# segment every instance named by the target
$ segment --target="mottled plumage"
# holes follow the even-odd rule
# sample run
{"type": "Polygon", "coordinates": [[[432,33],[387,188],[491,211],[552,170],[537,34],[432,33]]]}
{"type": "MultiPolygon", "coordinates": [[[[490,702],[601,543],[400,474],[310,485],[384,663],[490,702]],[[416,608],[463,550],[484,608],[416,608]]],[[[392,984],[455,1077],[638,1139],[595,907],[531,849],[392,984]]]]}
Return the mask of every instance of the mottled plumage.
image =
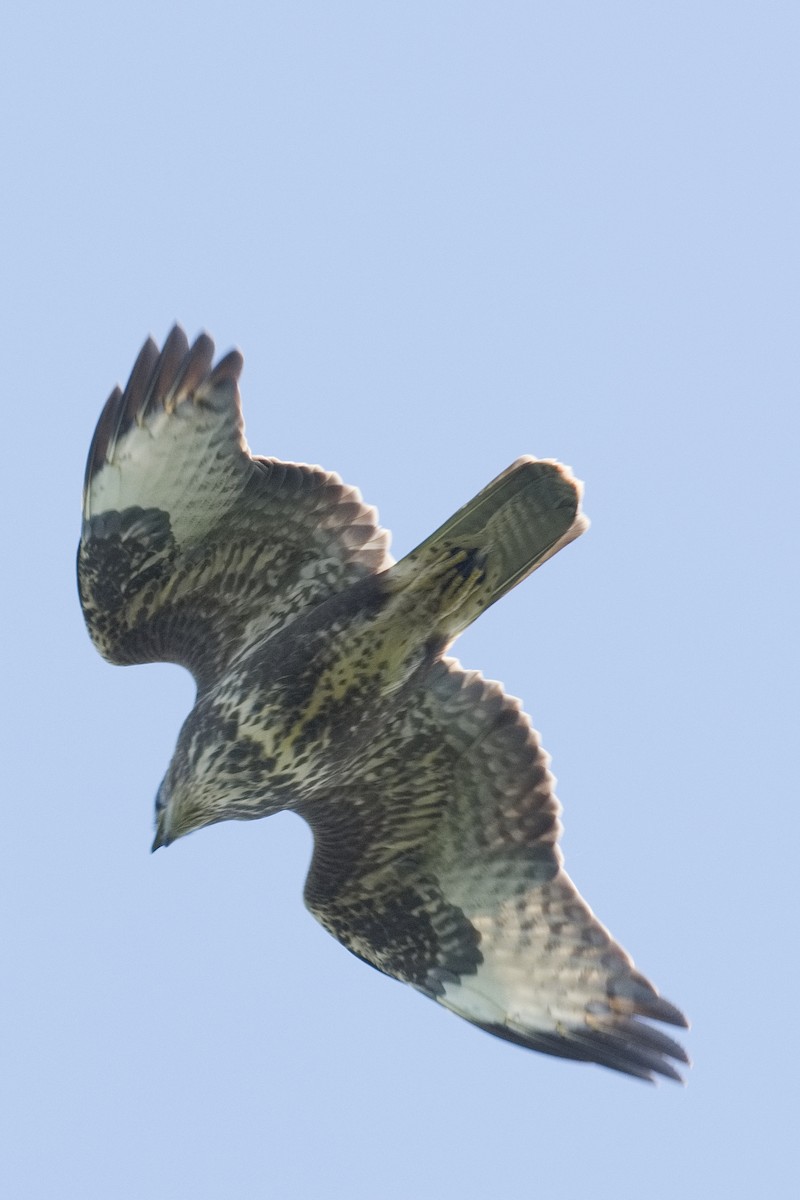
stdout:
{"type": "Polygon", "coordinates": [[[534,1049],[595,1062],[648,1079],[655,1073],[680,1078],[670,1060],[688,1061],[682,1048],[645,1019],[685,1026],[683,1015],[657,993],[593,915],[564,872],[557,843],[560,827],[548,760],[519,704],[494,684],[443,655],[451,641],[488,606],[585,529],[578,482],[558,463],[522,457],[402,561],[392,563],[386,534],[357,491],[319,468],[251,456],[244,439],[237,383],[243,360],[235,350],[213,367],[213,342],[202,334],[191,348],[177,326],[161,351],[148,339],[123,393],[115,388],[100,417],[87,462],[78,585],[89,631],[99,651],[113,663],[173,661],[192,671],[199,690],[158,795],[155,848],[205,825],[293,809],[310,822],[315,848],[304,895],[311,912],[352,952],[494,1034],[534,1049]]]}

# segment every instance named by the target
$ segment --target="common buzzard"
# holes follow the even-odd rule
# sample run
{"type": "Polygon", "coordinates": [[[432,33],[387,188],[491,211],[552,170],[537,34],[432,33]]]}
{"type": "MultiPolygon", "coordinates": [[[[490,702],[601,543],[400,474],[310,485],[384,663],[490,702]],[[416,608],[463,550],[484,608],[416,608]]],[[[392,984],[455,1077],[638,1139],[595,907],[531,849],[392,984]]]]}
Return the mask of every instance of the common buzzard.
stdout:
{"type": "Polygon", "coordinates": [[[203,333],[190,348],[183,330],[175,326],[161,351],[150,338],[142,348],[124,392],[116,387],[103,409],[88,455],[78,564],[79,592],[90,636],[102,655],[115,664],[174,661],[193,672],[198,693],[157,796],[155,849],[204,826],[228,819],[257,819],[288,808],[307,819],[315,839],[304,899],[314,916],[353,953],[494,1035],[539,1051],[594,1062],[650,1080],[654,1073],[681,1079],[671,1060],[689,1062],[682,1047],[646,1019],[684,1026],[684,1015],[658,993],[588,908],[561,866],[559,809],[546,755],[518,701],[444,652],[480,613],[585,529],[578,482],[557,462],[521,457],[406,557],[394,564],[374,509],[336,475],[315,467],[251,455],[244,438],[238,386],[243,357],[233,350],[213,366],[214,343],[203,333]]]}

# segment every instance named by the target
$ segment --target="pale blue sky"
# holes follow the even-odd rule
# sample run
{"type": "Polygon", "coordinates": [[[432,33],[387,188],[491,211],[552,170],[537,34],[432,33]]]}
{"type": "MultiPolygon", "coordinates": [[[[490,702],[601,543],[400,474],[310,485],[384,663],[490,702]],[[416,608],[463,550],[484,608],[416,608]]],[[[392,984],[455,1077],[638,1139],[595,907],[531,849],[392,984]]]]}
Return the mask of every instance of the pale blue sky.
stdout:
{"type": "Polygon", "coordinates": [[[27,1200],[210,1200],[311,1197],[614,1198],[790,1196],[797,1173],[797,740],[798,170],[799,7],[794,3],[416,3],[34,4],[2,18],[2,316],[4,351],[4,830],[0,889],[6,972],[0,998],[0,1191],[27,1200]],[[245,351],[243,390],[248,435],[254,451],[323,463],[363,489],[404,553],[521,452],[564,459],[584,481],[592,529],[465,634],[459,656],[522,697],[552,756],[564,810],[566,864],[590,904],[661,989],[691,1015],[689,1087],[648,1087],[601,1070],[526,1053],[484,1035],[351,958],[304,911],[301,894],[311,837],[294,817],[211,828],[151,857],[152,801],[192,695],[191,679],[171,666],[111,669],[94,653],[83,628],[73,580],[83,463],[97,414],[149,331],[162,340],[174,319],[245,351]]]}

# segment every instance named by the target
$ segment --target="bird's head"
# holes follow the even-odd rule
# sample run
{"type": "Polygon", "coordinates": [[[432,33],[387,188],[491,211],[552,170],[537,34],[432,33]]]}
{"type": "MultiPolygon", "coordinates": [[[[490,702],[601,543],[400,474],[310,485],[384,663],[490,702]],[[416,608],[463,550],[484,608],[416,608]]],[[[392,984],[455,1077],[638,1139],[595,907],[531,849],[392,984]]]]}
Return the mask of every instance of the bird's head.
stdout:
{"type": "Polygon", "coordinates": [[[179,838],[222,818],[214,814],[218,809],[209,804],[203,788],[192,777],[192,773],[185,770],[185,764],[179,757],[179,747],[167,772],[158,789],[155,804],[155,823],[156,831],[152,851],[168,845],[179,838]]]}
{"type": "Polygon", "coordinates": [[[224,820],[260,818],[285,807],[270,794],[269,771],[257,744],[238,735],[235,721],[221,719],[212,703],[201,703],[193,709],[182,728],[171,763],[158,790],[155,807],[156,836],[151,848],[155,850],[201,828],[224,820]]]}
{"type": "Polygon", "coordinates": [[[151,848],[155,850],[203,827],[225,818],[230,797],[222,765],[225,754],[224,733],[214,719],[214,710],[207,705],[196,705],[182,726],[170,765],[158,789],[155,805],[156,836],[151,848]]]}

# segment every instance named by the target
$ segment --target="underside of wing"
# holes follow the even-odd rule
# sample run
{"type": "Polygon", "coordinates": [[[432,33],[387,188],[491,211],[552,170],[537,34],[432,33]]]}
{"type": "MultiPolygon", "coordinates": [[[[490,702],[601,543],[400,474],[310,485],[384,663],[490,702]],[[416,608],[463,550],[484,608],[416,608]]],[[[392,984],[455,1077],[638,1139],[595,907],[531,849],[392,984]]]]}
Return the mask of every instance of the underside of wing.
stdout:
{"type": "Polygon", "coordinates": [[[548,760],[519,704],[478,674],[464,672],[454,660],[442,660],[379,728],[369,751],[337,795],[304,813],[315,833],[315,851],[306,888],[306,902],[313,913],[347,947],[379,969],[413,985],[459,1015],[501,1038],[547,1053],[595,1062],[648,1080],[659,1074],[680,1079],[672,1061],[688,1062],[682,1047],[646,1020],[686,1025],[682,1014],[658,994],[583,901],[561,866],[558,811],[548,760]]]}
{"type": "Polygon", "coordinates": [[[298,613],[367,574],[389,566],[388,534],[378,527],[376,511],[363,503],[359,492],[320,468],[251,456],[245,441],[238,388],[243,357],[234,350],[213,366],[214,344],[204,333],[190,347],[182,330],[176,325],[160,351],[150,338],[143,347],[124,391],[115,387],[100,417],[88,456],[84,492],[84,519],[78,559],[79,592],[89,631],[100,652],[112,662],[175,661],[190,668],[200,683],[214,678],[243,647],[268,634],[298,613]]]}

